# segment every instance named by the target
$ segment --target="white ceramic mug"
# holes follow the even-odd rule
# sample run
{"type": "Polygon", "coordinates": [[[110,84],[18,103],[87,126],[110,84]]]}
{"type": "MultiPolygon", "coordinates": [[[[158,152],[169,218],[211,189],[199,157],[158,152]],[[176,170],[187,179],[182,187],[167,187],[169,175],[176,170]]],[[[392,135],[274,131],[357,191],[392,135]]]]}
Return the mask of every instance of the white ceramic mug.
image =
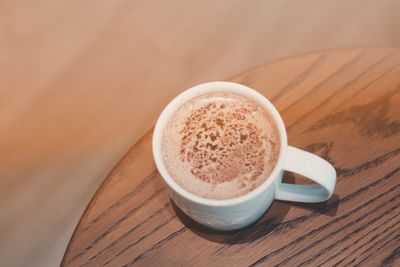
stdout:
{"type": "Polygon", "coordinates": [[[336,172],[333,166],[325,160],[313,154],[294,147],[288,146],[285,125],[279,113],[270,101],[256,91],[246,86],[230,82],[208,82],[193,87],[183,92],[167,105],[161,114],[154,129],[152,146],[154,159],[159,172],[168,187],[171,198],[176,204],[181,209],[191,218],[207,227],[219,230],[233,230],[247,226],[259,218],[267,209],[274,199],[280,200],[302,202],[320,202],[329,199],[334,191],[336,180],[336,172]],[[273,117],[278,127],[280,139],[280,147],[279,158],[269,177],[253,191],[239,197],[223,200],[206,199],[189,192],[177,184],[167,171],[162,155],[162,135],[168,121],[175,111],[183,104],[194,97],[204,94],[217,91],[232,92],[246,96],[252,99],[267,110],[273,117]],[[284,171],[294,172],[310,179],[317,184],[301,185],[282,183],[282,178],[284,171]]]}

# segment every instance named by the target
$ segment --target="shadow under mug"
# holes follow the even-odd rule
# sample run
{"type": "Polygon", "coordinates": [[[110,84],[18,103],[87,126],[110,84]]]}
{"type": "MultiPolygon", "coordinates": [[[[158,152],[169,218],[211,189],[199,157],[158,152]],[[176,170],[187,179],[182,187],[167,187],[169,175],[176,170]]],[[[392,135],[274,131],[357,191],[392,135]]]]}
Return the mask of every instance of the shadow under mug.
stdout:
{"type": "Polygon", "coordinates": [[[209,82],[194,86],[180,94],[167,105],[159,117],[154,130],[152,144],[153,156],[158,170],[169,190],[169,194],[178,207],[190,217],[206,227],[218,230],[233,230],[245,227],[258,219],[267,209],[274,199],[299,202],[321,202],[330,198],[334,191],[336,180],[336,172],[333,166],[325,160],[313,154],[288,145],[285,125],[278,111],[269,100],[255,90],[240,84],[229,82],[209,82]],[[194,97],[213,92],[230,92],[245,96],[253,100],[269,112],[275,121],[279,132],[280,142],[279,157],[273,170],[267,179],[255,189],[244,195],[235,198],[220,200],[206,199],[189,192],[177,184],[167,171],[162,155],[162,138],[164,129],[170,118],[179,107],[194,97]],[[305,185],[289,184],[281,182],[284,171],[289,171],[303,176],[315,182],[315,184],[305,185]]]}

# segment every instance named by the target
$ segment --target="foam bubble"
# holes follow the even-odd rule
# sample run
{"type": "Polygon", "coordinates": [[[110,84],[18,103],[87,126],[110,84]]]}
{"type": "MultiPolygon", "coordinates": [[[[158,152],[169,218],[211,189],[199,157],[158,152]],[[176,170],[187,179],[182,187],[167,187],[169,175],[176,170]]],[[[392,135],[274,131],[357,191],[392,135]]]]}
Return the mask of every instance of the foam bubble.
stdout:
{"type": "Polygon", "coordinates": [[[250,99],[238,94],[223,92],[215,92],[196,97],[185,103],[173,114],[164,130],[162,145],[163,157],[168,171],[174,180],[185,189],[195,194],[206,198],[217,199],[226,199],[236,197],[247,193],[261,184],[269,175],[276,163],[278,157],[280,144],[276,125],[267,111],[250,99]]]}

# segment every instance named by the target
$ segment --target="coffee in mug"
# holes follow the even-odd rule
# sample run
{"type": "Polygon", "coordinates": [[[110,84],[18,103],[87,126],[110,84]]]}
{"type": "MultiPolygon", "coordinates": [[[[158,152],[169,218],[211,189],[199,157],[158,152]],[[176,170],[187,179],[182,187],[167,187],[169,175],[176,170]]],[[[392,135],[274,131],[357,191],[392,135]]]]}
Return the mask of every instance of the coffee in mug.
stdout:
{"type": "Polygon", "coordinates": [[[280,143],[277,126],[271,114],[255,101],[245,96],[236,93],[219,91],[220,92],[211,92],[197,96],[183,103],[173,114],[168,121],[163,132],[162,143],[162,156],[168,171],[177,184],[186,190],[200,197],[217,200],[235,198],[246,194],[258,187],[269,177],[279,157],[280,143]]]}
{"type": "Polygon", "coordinates": [[[152,147],[154,160],[160,175],[167,187],[172,200],[185,214],[206,227],[218,230],[233,230],[242,228],[256,221],[270,206],[275,199],[279,200],[311,203],[324,201],[330,198],[334,191],[336,180],[336,171],[328,161],[304,150],[288,145],[286,129],[283,120],[278,111],[270,101],[257,91],[244,85],[230,82],[209,82],[194,86],[181,93],[166,106],[158,118],[153,134],[152,147]],[[282,178],[285,171],[295,173],[311,180],[314,184],[291,184],[283,182],[282,178]]]}

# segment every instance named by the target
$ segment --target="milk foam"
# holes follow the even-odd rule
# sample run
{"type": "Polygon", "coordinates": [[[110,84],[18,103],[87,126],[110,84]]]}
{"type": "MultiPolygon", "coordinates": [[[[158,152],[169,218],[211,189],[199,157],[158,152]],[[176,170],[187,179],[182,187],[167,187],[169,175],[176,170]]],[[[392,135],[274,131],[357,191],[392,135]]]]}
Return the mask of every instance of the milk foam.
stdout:
{"type": "Polygon", "coordinates": [[[268,112],[251,99],[241,95],[225,92],[216,92],[199,96],[190,100],[177,109],[168,122],[163,134],[162,145],[163,158],[168,171],[172,178],[183,188],[199,196],[212,199],[227,199],[243,195],[251,191],[265,181],[274,168],[279,155],[280,140],[275,123],[268,112]]]}

